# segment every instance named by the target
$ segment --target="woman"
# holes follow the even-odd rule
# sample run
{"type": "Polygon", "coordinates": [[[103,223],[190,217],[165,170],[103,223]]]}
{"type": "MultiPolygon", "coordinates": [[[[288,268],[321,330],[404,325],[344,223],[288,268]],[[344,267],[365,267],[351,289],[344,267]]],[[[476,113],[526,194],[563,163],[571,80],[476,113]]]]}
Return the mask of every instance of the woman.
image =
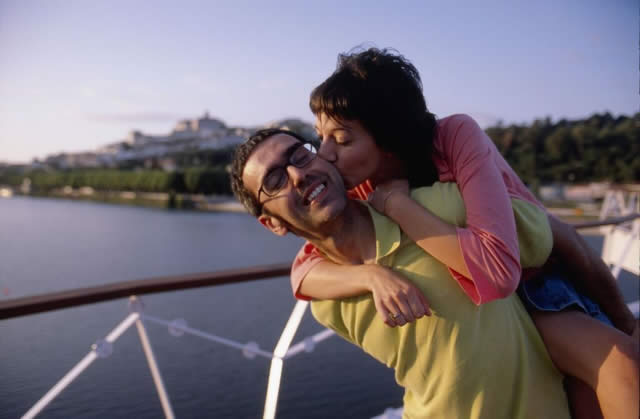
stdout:
{"type": "MultiPolygon", "coordinates": [[[[471,118],[459,114],[438,121],[426,108],[419,75],[414,66],[401,56],[385,50],[369,50],[340,56],[337,71],[312,92],[310,106],[316,117],[316,128],[322,141],[320,156],[335,163],[355,197],[363,199],[367,196],[374,207],[395,221],[419,246],[449,267],[451,274],[474,303],[483,304],[510,294],[517,288],[521,274],[515,222],[510,204],[511,196],[542,207],[500,155],[489,139],[471,118]],[[467,208],[467,228],[455,228],[427,211],[409,197],[407,188],[432,184],[436,180],[457,182],[467,208]]],[[[606,417],[637,417],[638,401],[637,349],[629,337],[595,320],[590,315],[608,321],[590,300],[576,292],[572,285],[557,277],[557,267],[552,267],[555,277],[538,275],[534,281],[524,281],[519,293],[528,307],[554,361],[563,372],[581,379],[595,390],[606,417]],[[563,305],[551,304],[546,296],[549,292],[564,299],[563,305]],[[583,311],[562,310],[576,307],[583,311]]],[[[402,325],[429,313],[425,298],[410,283],[392,272],[376,266],[340,267],[324,260],[317,250],[306,244],[298,255],[292,270],[292,284],[297,298],[339,298],[372,292],[379,313],[389,326],[402,325]]],[[[573,263],[577,270],[570,275],[581,280],[577,287],[593,295],[600,295],[603,308],[617,327],[630,335],[635,323],[606,267],[572,229],[550,217],[549,221],[554,235],[554,250],[551,258],[573,263]]],[[[582,401],[573,404],[575,408],[588,406],[582,401]]]]}

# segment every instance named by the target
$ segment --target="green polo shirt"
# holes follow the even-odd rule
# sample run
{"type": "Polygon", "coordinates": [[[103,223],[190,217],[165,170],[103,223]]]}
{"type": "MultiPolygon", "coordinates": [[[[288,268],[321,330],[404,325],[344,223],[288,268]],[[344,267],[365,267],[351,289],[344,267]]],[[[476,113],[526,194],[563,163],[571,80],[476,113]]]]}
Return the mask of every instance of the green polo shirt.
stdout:
{"type": "MultiPolygon", "coordinates": [[[[570,418],[561,375],[555,368],[533,323],[517,297],[513,296],[477,306],[467,297],[444,265],[425,252],[407,237],[394,222],[370,208],[376,235],[376,263],[390,268],[402,274],[420,288],[430,303],[432,316],[424,317],[402,327],[388,328],[377,314],[371,294],[339,300],[313,301],[311,311],[317,320],[395,371],[396,382],[405,388],[403,418],[509,418],[570,418]]],[[[520,250],[523,267],[540,266],[548,256],[553,242],[545,213],[524,201],[512,200],[519,236],[523,236],[520,250]]],[[[464,204],[455,183],[437,183],[432,186],[411,191],[413,198],[447,222],[460,226],[465,224],[464,204]]]]}

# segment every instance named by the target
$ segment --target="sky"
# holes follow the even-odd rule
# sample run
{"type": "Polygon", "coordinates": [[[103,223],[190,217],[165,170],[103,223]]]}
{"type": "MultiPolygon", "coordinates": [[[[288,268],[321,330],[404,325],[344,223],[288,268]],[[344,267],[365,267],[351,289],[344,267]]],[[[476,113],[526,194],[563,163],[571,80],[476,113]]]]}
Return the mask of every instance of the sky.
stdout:
{"type": "Polygon", "coordinates": [[[393,47],[419,69],[429,109],[440,117],[456,113],[469,113],[484,127],[497,123],[526,123],[544,117],[577,119],[607,111],[615,115],[631,115],[639,111],[639,9],[637,1],[624,0],[454,1],[290,1],[38,0],[0,0],[0,161],[18,163],[60,152],[88,151],[123,139],[134,129],[150,134],[168,134],[179,119],[200,117],[205,111],[231,126],[258,126],[290,116],[313,122],[308,106],[309,92],[333,72],[338,54],[359,46],[393,47]]]}

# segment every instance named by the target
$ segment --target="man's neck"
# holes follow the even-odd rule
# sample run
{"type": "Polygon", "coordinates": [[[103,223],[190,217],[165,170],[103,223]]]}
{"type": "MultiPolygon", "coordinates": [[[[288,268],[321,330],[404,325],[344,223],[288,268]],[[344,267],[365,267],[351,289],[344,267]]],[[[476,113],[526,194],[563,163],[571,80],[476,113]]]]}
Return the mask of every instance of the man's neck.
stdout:
{"type": "Polygon", "coordinates": [[[330,259],[337,264],[346,265],[369,263],[375,261],[376,253],[375,229],[371,216],[367,207],[354,200],[348,200],[347,205],[341,216],[332,223],[329,234],[322,238],[315,238],[309,240],[330,259]]]}

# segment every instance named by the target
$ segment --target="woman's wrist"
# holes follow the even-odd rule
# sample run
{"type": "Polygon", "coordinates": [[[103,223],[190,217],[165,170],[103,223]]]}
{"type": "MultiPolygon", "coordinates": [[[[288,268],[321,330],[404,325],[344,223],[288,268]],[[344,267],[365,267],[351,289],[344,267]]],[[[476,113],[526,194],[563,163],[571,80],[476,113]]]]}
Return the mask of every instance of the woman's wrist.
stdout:
{"type": "Polygon", "coordinates": [[[403,206],[407,205],[407,200],[412,200],[412,198],[408,195],[399,191],[390,191],[388,195],[385,197],[384,204],[384,214],[395,221],[403,206]]]}

